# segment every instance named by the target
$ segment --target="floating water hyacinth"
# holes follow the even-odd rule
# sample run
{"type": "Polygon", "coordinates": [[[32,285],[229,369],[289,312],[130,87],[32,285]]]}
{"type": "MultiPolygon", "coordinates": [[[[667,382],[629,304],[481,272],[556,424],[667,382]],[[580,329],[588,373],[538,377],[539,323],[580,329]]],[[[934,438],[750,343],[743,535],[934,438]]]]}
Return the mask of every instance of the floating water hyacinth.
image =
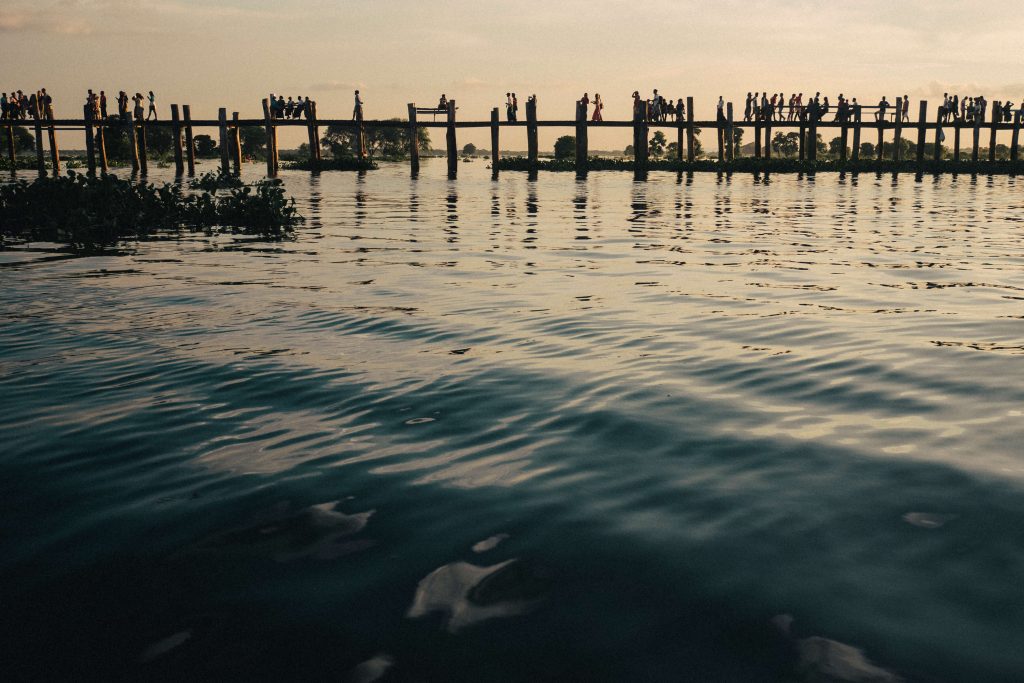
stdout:
{"type": "Polygon", "coordinates": [[[291,233],[302,218],[278,181],[263,181],[250,185],[227,183],[209,173],[192,185],[196,192],[187,192],[175,184],[155,185],[123,179],[110,175],[95,177],[69,172],[66,176],[25,181],[0,187],[0,235],[8,239],[64,243],[79,253],[100,251],[130,239],[143,239],[156,232],[227,228],[266,238],[280,238],[291,233]],[[217,187],[229,187],[227,194],[217,194],[217,187]]]}

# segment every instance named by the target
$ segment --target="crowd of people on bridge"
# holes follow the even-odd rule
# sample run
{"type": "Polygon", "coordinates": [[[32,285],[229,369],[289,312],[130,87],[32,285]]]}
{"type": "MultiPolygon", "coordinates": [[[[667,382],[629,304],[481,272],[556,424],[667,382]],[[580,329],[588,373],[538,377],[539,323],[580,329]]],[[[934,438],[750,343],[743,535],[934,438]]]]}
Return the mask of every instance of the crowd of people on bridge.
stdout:
{"type": "Polygon", "coordinates": [[[637,90],[632,93],[633,103],[633,112],[634,120],[639,120],[650,122],[682,121],[686,115],[686,109],[683,98],[678,98],[675,102],[670,98],[666,98],[654,88],[651,98],[647,99],[642,98],[637,90]]]}
{"type": "MultiPolygon", "coordinates": [[[[982,95],[961,97],[944,93],[943,102],[939,109],[939,121],[945,123],[966,123],[985,122],[989,107],[987,99],[982,95]]],[[[1024,120],[1024,100],[1015,111],[1010,100],[1002,102],[997,100],[992,103],[992,120],[997,123],[1007,123],[1024,120]]]]}
{"type": "MultiPolygon", "coordinates": [[[[125,91],[121,90],[117,96],[117,117],[123,120],[132,119],[139,123],[151,120],[159,120],[154,91],[148,91],[147,95],[138,92],[130,98],[125,91]]],[[[85,110],[86,117],[96,120],[104,120],[108,118],[108,99],[104,90],[100,90],[98,94],[89,88],[86,95],[85,110]]]]}
{"type": "Polygon", "coordinates": [[[44,87],[35,92],[26,95],[22,90],[12,91],[9,95],[5,92],[0,95],[0,120],[21,120],[42,118],[53,118],[52,99],[44,87]]]}
{"type": "MultiPolygon", "coordinates": [[[[284,96],[276,97],[272,92],[269,96],[269,105],[271,117],[275,119],[300,119],[305,115],[307,119],[311,117],[311,101],[309,97],[298,96],[294,99],[290,95],[286,100],[284,96]]],[[[358,91],[356,91],[357,95],[358,101],[358,91]]]]}

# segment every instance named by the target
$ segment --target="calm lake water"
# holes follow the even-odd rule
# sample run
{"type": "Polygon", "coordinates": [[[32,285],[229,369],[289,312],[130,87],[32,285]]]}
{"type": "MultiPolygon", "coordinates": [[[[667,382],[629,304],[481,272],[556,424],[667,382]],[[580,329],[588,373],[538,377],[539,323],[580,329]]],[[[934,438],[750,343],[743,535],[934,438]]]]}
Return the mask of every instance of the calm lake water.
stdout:
{"type": "Polygon", "coordinates": [[[225,678],[327,678],[338,680],[1012,681],[1024,673],[1024,178],[901,177],[653,175],[643,184],[622,173],[543,174],[534,182],[511,172],[492,182],[483,161],[463,165],[457,182],[444,179],[444,160],[432,160],[414,180],[400,164],[369,173],[282,174],[308,221],[293,242],[197,236],[142,244],[122,257],[56,258],[48,252],[0,251],[0,393],[0,605],[6,677],[225,678]]]}

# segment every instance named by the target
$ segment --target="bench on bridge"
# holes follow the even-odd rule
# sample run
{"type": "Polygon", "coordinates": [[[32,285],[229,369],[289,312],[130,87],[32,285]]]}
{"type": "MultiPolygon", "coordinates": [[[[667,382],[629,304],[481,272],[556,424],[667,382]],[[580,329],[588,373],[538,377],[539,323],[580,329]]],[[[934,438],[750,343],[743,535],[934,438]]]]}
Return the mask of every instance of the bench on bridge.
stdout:
{"type": "Polygon", "coordinates": [[[436,121],[436,115],[441,114],[447,114],[447,108],[435,107],[416,107],[414,111],[418,114],[431,114],[436,121]]]}

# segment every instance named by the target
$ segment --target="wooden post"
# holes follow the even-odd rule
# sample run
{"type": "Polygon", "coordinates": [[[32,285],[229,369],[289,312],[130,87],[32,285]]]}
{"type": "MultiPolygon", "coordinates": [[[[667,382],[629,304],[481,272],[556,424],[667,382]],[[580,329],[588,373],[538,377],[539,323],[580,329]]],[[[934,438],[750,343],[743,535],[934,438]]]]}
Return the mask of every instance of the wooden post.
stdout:
{"type": "Polygon", "coordinates": [[[499,115],[499,110],[496,106],[491,113],[491,157],[492,177],[497,178],[499,171],[500,152],[499,115]]]}
{"type": "MultiPolygon", "coordinates": [[[[313,137],[315,156],[319,168],[322,161],[322,147],[319,132],[319,124],[317,102],[312,100],[309,104],[311,114],[313,122],[313,137]]],[[[308,96],[306,101],[309,102],[308,96]]]]}
{"type": "MultiPolygon", "coordinates": [[[[922,100],[919,105],[918,130],[918,138],[917,142],[916,159],[919,166],[924,163],[926,135],[927,111],[927,101],[922,100]]],[[[938,131],[936,134],[936,143],[938,146],[938,131]]]]}
{"type": "Polygon", "coordinates": [[[230,172],[229,145],[226,108],[218,108],[218,122],[219,142],[221,162],[221,168],[220,170],[223,175],[228,175],[230,172]]]}
{"type": "Polygon", "coordinates": [[[972,162],[977,163],[979,159],[980,128],[981,124],[980,117],[976,116],[974,120],[973,137],[972,162]]]}
{"type": "Polygon", "coordinates": [[[756,117],[754,121],[754,158],[759,160],[762,156],[762,126],[760,117],[756,117]]]}
{"type": "Polygon", "coordinates": [[[726,147],[725,142],[726,128],[723,119],[724,117],[716,111],[716,134],[718,150],[718,163],[724,163],[726,160],[726,147]]]}
{"type": "Polygon", "coordinates": [[[104,120],[97,128],[96,133],[97,151],[99,156],[100,168],[102,174],[107,174],[109,167],[105,143],[105,134],[108,124],[108,120],[104,120]]]}
{"type": "Polygon", "coordinates": [[[961,136],[961,122],[957,120],[954,124],[954,143],[953,162],[959,162],[960,158],[961,136]]]}
{"type": "Polygon", "coordinates": [[[52,174],[55,178],[60,175],[60,157],[55,128],[52,122],[54,118],[52,108],[46,107],[46,117],[49,122],[48,129],[48,133],[52,170],[52,174]]]}
{"type": "Polygon", "coordinates": [[[936,122],[936,128],[934,140],[934,153],[933,157],[935,162],[940,162],[942,159],[942,140],[943,136],[942,121],[942,114],[938,112],[936,122]]]}
{"type": "Polygon", "coordinates": [[[179,106],[171,103],[172,133],[176,176],[182,176],[184,173],[184,165],[179,112],[179,106]]]}
{"type": "Polygon", "coordinates": [[[1015,113],[1013,125],[1010,152],[1011,161],[1016,162],[1018,161],[1019,149],[1019,136],[1022,116],[1024,116],[1024,112],[1015,113]]]}
{"type": "Polygon", "coordinates": [[[447,165],[448,179],[455,179],[457,176],[459,159],[458,155],[456,129],[455,125],[456,121],[456,105],[454,100],[447,102],[447,124],[446,133],[447,165]]]}
{"type": "Polygon", "coordinates": [[[242,152],[240,131],[239,116],[239,112],[233,112],[232,120],[233,124],[229,132],[230,140],[232,144],[232,161],[233,171],[236,176],[241,175],[242,152]]]}
{"type": "MultiPolygon", "coordinates": [[[[359,106],[356,112],[356,120],[357,128],[356,133],[357,141],[357,155],[360,160],[366,159],[367,155],[365,131],[363,120],[363,113],[362,106],[359,106]]],[[[275,157],[276,157],[276,130],[275,132],[275,157]]],[[[275,160],[275,169],[277,165],[276,159],[275,160]]]]}
{"type": "Polygon", "coordinates": [[[585,176],[588,171],[588,136],[587,121],[586,117],[587,113],[587,106],[582,102],[577,102],[576,123],[576,148],[575,171],[578,176],[585,176]]]}
{"type": "Polygon", "coordinates": [[[277,174],[274,163],[274,156],[272,148],[274,137],[274,132],[268,99],[264,98],[262,101],[264,116],[265,128],[265,132],[267,140],[267,151],[266,155],[267,167],[267,177],[273,177],[277,174]]]}
{"type": "Polygon", "coordinates": [[[122,115],[122,124],[128,126],[129,140],[129,144],[131,155],[133,173],[139,172],[141,167],[139,154],[138,139],[136,124],[130,113],[122,115]]]}
{"type": "Polygon", "coordinates": [[[896,97],[896,115],[894,125],[894,143],[892,157],[893,161],[901,161],[902,156],[901,152],[902,122],[902,112],[905,105],[904,101],[902,97],[896,97]]]}
{"type": "Polygon", "coordinates": [[[695,132],[693,102],[693,97],[687,97],[686,108],[687,106],[687,162],[692,163],[695,158],[695,142],[694,138],[695,132]]]}
{"type": "Polygon", "coordinates": [[[188,175],[191,177],[195,175],[195,150],[193,132],[191,122],[190,105],[183,105],[182,110],[184,121],[186,159],[188,168],[188,175]]]}
{"type": "Polygon", "coordinates": [[[884,121],[879,118],[878,124],[876,158],[879,162],[883,160],[884,134],[884,121]]]}
{"type": "Polygon", "coordinates": [[[13,129],[12,125],[6,125],[8,153],[12,174],[16,168],[16,160],[17,160],[15,143],[13,129]]]}
{"type": "Polygon", "coordinates": [[[83,113],[87,159],[87,167],[89,175],[95,175],[96,171],[96,159],[94,143],[93,113],[90,103],[83,106],[83,113]]]}
{"type": "Polygon", "coordinates": [[[416,108],[415,103],[407,103],[409,128],[408,130],[409,142],[410,166],[412,175],[418,174],[420,163],[419,154],[418,125],[416,108]]]}
{"type": "Polygon", "coordinates": [[[764,124],[764,138],[763,155],[765,160],[767,161],[771,159],[771,147],[772,125],[772,121],[770,117],[764,124]]]}
{"type": "Polygon", "coordinates": [[[992,109],[991,124],[991,128],[989,149],[988,160],[995,163],[996,157],[997,128],[1000,117],[1001,111],[994,108],[992,109]]]}
{"type": "Polygon", "coordinates": [[[854,117],[854,123],[853,140],[851,154],[851,160],[856,163],[859,160],[860,148],[861,124],[862,122],[860,109],[858,109],[854,117]]]}
{"type": "Polygon", "coordinates": [[[537,117],[536,100],[531,97],[526,104],[528,147],[528,170],[530,174],[536,175],[538,164],[538,136],[537,117]]]}
{"type": "Polygon", "coordinates": [[[819,111],[816,105],[814,116],[811,117],[808,130],[807,151],[807,158],[809,161],[816,162],[817,158],[817,126],[819,111]]]}
{"type": "Polygon", "coordinates": [[[649,149],[648,136],[649,128],[646,119],[646,111],[634,111],[634,175],[635,179],[642,180],[647,178],[649,149]]]}
{"type": "Polygon", "coordinates": [[[840,137],[841,141],[840,158],[840,162],[846,162],[848,157],[849,125],[848,127],[849,113],[847,113],[846,118],[843,119],[841,127],[841,133],[840,137]]]}
{"type": "Polygon", "coordinates": [[[145,123],[140,123],[138,127],[138,132],[137,136],[140,167],[140,171],[142,175],[148,175],[148,154],[147,131],[145,123]]]}
{"type": "Polygon", "coordinates": [[[676,162],[682,162],[684,155],[684,145],[685,141],[684,138],[685,132],[684,119],[677,114],[676,119],[677,135],[677,139],[676,143],[677,147],[676,152],[676,162]]]}
{"type": "Polygon", "coordinates": [[[37,103],[36,115],[34,119],[35,123],[34,128],[36,149],[37,165],[38,174],[42,177],[46,177],[46,170],[44,156],[44,152],[43,137],[41,123],[41,105],[37,103]]]}
{"type": "Polygon", "coordinates": [[[799,129],[798,154],[799,161],[804,161],[806,158],[805,141],[806,143],[807,131],[804,119],[801,119],[799,129]]]}
{"type": "Polygon", "coordinates": [[[307,97],[306,103],[307,127],[308,140],[311,168],[315,172],[319,172],[321,168],[322,155],[319,135],[318,116],[316,104],[307,97]]]}
{"type": "Polygon", "coordinates": [[[729,161],[734,161],[736,151],[734,137],[733,114],[733,107],[732,102],[728,102],[726,106],[727,114],[727,125],[726,129],[727,133],[727,157],[729,161]]]}

